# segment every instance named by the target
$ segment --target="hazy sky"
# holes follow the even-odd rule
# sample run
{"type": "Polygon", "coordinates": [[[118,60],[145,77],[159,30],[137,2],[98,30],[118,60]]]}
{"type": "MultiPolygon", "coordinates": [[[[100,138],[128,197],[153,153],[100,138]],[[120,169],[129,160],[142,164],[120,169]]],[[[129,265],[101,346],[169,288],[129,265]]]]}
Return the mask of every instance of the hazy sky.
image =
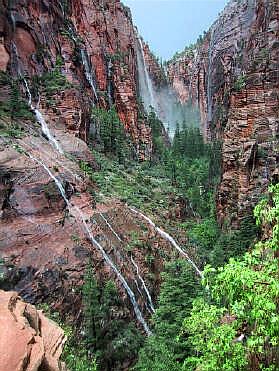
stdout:
{"type": "Polygon", "coordinates": [[[132,12],[134,22],[137,26],[141,35],[143,36],[144,40],[148,42],[151,49],[156,55],[164,59],[168,59],[177,51],[183,50],[185,46],[195,41],[202,32],[208,29],[213,22],[217,17],[219,12],[222,11],[228,0],[121,0],[125,5],[129,6],[132,12]]]}

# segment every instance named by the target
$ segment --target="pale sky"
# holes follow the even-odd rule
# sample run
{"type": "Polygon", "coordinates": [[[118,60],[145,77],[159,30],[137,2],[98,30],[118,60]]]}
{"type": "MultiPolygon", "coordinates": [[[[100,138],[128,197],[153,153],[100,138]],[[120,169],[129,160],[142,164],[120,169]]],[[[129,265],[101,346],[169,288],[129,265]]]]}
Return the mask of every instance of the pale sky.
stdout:
{"type": "Polygon", "coordinates": [[[121,0],[125,5],[129,6],[132,12],[134,22],[137,26],[140,34],[143,36],[144,40],[148,42],[151,49],[156,55],[165,59],[170,59],[176,51],[182,51],[186,45],[195,42],[199,35],[208,29],[228,2],[227,0],[121,0]]]}

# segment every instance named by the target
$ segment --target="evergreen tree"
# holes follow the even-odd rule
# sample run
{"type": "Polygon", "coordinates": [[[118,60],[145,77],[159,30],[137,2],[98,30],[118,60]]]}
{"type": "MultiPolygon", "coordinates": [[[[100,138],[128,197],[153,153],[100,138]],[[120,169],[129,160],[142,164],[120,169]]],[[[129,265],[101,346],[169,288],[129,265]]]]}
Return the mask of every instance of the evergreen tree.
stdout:
{"type": "Polygon", "coordinates": [[[98,365],[98,370],[107,371],[117,370],[123,361],[129,359],[134,359],[139,348],[142,344],[142,336],[132,323],[127,322],[126,320],[117,318],[115,314],[121,312],[122,303],[119,297],[116,287],[112,281],[108,281],[102,287],[97,281],[89,264],[86,274],[83,289],[84,315],[84,319],[86,336],[86,340],[88,348],[96,357],[98,365]]]}
{"type": "Polygon", "coordinates": [[[136,371],[155,371],[160,370],[164,371],[175,370],[179,370],[179,361],[184,360],[188,353],[186,345],[182,341],[178,342],[176,338],[180,331],[184,318],[190,313],[193,299],[199,294],[199,285],[198,280],[195,276],[188,262],[184,260],[177,260],[177,261],[166,264],[165,270],[162,275],[163,281],[161,288],[159,299],[159,306],[153,318],[154,324],[154,335],[149,338],[140,352],[139,360],[135,368],[136,371]]]}

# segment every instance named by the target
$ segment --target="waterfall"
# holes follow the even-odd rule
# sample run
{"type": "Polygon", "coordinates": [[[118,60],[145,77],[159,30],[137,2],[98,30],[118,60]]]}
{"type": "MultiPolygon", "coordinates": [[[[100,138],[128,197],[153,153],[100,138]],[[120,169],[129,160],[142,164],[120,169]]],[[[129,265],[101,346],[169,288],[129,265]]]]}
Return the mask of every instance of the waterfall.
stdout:
{"type": "Polygon", "coordinates": [[[125,289],[129,297],[133,307],[136,316],[138,320],[142,325],[147,335],[149,336],[152,334],[142,314],[136,301],[135,296],[122,274],[120,273],[115,265],[102,247],[93,236],[87,224],[84,216],[80,209],[76,206],[72,205],[67,197],[65,190],[62,184],[59,179],[55,177],[47,166],[41,161],[36,158],[30,153],[26,154],[35,162],[42,166],[48,174],[54,181],[60,193],[73,216],[78,220],[78,215],[80,218],[85,230],[91,241],[92,245],[97,247],[106,262],[112,269],[115,273],[125,289]]]}
{"type": "Polygon", "coordinates": [[[145,283],[143,279],[139,273],[139,268],[135,261],[134,260],[132,256],[131,257],[131,261],[134,266],[136,269],[137,275],[142,284],[142,288],[143,287],[149,302],[149,305],[153,313],[155,312],[154,306],[153,305],[151,296],[148,289],[147,288],[145,283]]]}
{"type": "Polygon", "coordinates": [[[114,230],[110,224],[107,220],[102,213],[99,213],[99,214],[103,220],[104,220],[106,224],[113,233],[117,239],[121,242],[122,242],[122,240],[119,236],[114,230]]]}
{"type": "Polygon", "coordinates": [[[39,122],[43,133],[47,138],[51,144],[59,153],[63,154],[64,152],[60,145],[51,133],[47,124],[43,116],[39,110],[32,105],[32,98],[31,93],[29,87],[25,78],[23,78],[23,80],[28,98],[28,104],[30,108],[34,113],[36,117],[37,122],[39,122]]]}
{"type": "MultiPolygon", "coordinates": [[[[151,296],[144,281],[142,277],[139,273],[139,268],[131,255],[131,261],[133,265],[136,269],[136,272],[139,279],[145,292],[149,302],[149,306],[154,314],[155,310],[152,301],[151,296]]],[[[100,215],[105,222],[109,228],[120,242],[122,242],[122,240],[107,220],[103,215],[101,212],[100,215]]],[[[138,286],[137,284],[137,288],[140,293],[138,286]]]]}
{"type": "Polygon", "coordinates": [[[152,82],[149,75],[146,65],[143,48],[141,37],[138,35],[137,40],[138,38],[139,49],[138,47],[137,54],[138,71],[139,75],[139,82],[140,96],[142,97],[145,109],[148,113],[150,111],[150,107],[151,105],[154,109],[156,113],[157,111],[157,106],[154,98],[154,94],[152,82]]]}
{"type": "Polygon", "coordinates": [[[24,78],[19,65],[19,59],[16,45],[12,41],[12,45],[13,51],[16,57],[16,64],[17,74],[23,81],[28,99],[28,104],[30,108],[34,113],[36,117],[37,122],[39,122],[43,133],[47,138],[51,144],[51,145],[57,149],[59,153],[63,154],[64,153],[61,147],[54,137],[53,137],[43,116],[39,110],[35,107],[32,104],[32,96],[29,87],[25,78],[24,78]]]}
{"type": "Polygon", "coordinates": [[[140,212],[131,207],[129,207],[132,212],[138,215],[139,215],[151,225],[164,239],[171,243],[174,248],[182,254],[200,277],[203,278],[203,274],[199,269],[197,266],[184,250],[183,250],[169,234],[158,227],[152,222],[152,220],[140,212]]]}
{"type": "Polygon", "coordinates": [[[93,94],[95,97],[96,101],[98,101],[98,98],[96,90],[92,73],[92,69],[89,62],[87,53],[85,49],[81,49],[81,55],[82,61],[85,71],[86,78],[88,82],[92,89],[93,94]]]}

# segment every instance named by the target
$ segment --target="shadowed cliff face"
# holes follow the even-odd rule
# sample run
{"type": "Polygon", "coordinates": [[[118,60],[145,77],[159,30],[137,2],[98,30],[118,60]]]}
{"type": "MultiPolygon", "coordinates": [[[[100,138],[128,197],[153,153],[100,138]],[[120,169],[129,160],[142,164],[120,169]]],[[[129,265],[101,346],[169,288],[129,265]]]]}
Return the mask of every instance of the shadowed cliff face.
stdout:
{"type": "Polygon", "coordinates": [[[59,122],[66,128],[88,142],[90,129],[94,130],[90,117],[91,106],[97,104],[105,108],[114,105],[122,122],[133,141],[140,158],[144,159],[150,156],[152,146],[150,136],[150,130],[143,120],[139,118],[137,100],[137,63],[135,55],[136,39],[129,9],[125,7],[118,1],[86,1],[51,2],[43,1],[1,1],[0,46],[1,53],[0,70],[9,71],[14,78],[20,73],[26,77],[31,88],[37,93],[35,99],[39,100],[38,94],[40,93],[40,107],[44,109],[55,127],[59,126],[59,122]],[[37,91],[36,78],[52,70],[56,65],[60,65],[62,73],[66,78],[68,84],[61,90],[52,91],[51,97],[45,97],[42,91],[37,91]]]}
{"type": "Polygon", "coordinates": [[[215,138],[223,140],[222,155],[222,177],[217,200],[217,211],[220,222],[228,221],[230,225],[237,226],[241,218],[256,202],[261,194],[275,175],[278,159],[276,155],[278,151],[278,91],[279,77],[278,73],[279,46],[278,42],[279,26],[279,10],[277,1],[247,0],[245,1],[231,1],[195,50],[169,63],[168,74],[173,87],[176,91],[180,100],[184,102],[191,101],[194,105],[198,105],[201,112],[202,128],[205,139],[210,140],[215,138]]]}

